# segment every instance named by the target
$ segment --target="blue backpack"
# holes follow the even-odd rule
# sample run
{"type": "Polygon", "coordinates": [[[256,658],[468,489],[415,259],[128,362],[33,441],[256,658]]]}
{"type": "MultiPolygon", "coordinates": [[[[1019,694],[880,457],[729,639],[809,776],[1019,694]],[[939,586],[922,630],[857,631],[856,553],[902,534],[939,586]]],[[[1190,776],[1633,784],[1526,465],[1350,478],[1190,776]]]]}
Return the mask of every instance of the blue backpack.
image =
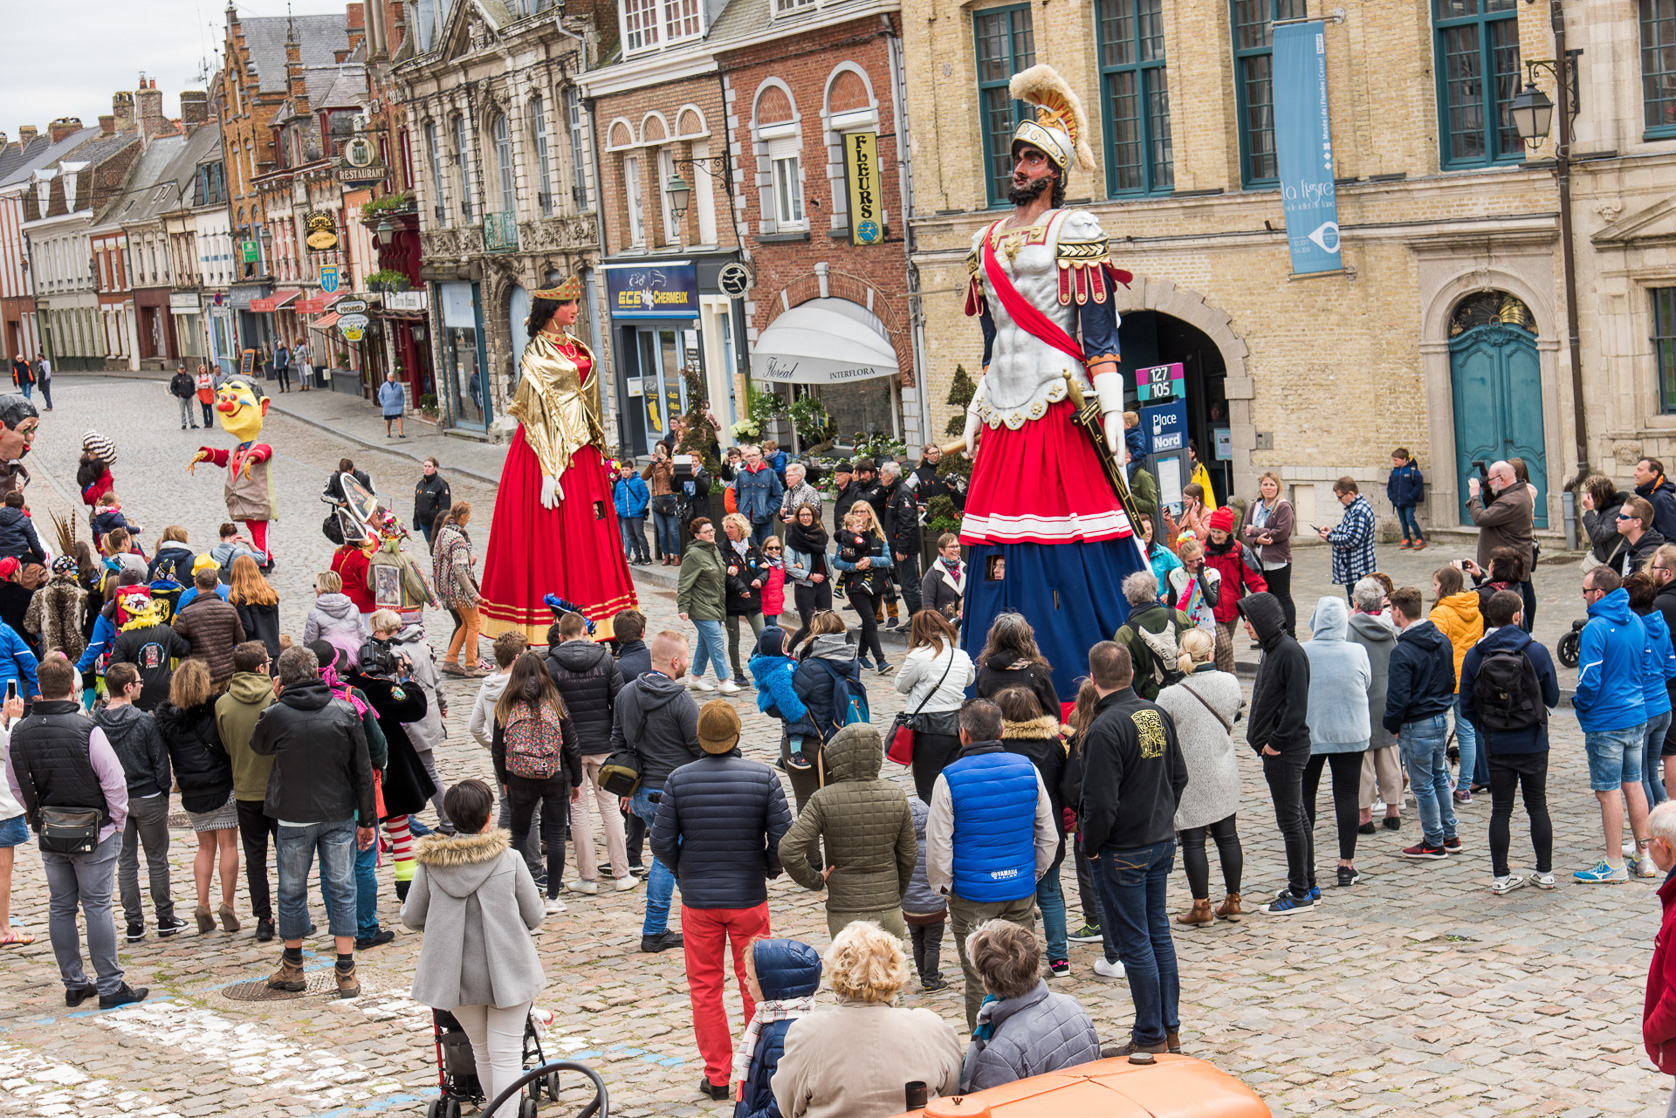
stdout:
{"type": "Polygon", "coordinates": [[[832,702],[833,722],[830,727],[823,727],[823,738],[829,736],[832,731],[854,723],[871,721],[870,708],[865,687],[858,675],[849,676],[838,673],[828,661],[818,660],[833,678],[833,697],[832,702]]]}

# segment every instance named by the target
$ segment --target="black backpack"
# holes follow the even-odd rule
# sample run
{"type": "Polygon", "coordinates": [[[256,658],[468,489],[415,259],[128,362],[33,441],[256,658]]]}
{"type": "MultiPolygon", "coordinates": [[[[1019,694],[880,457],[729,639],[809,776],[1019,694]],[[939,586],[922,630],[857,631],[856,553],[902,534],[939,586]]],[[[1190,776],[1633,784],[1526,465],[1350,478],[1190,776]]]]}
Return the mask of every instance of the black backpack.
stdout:
{"type": "Polygon", "coordinates": [[[1507,732],[1527,729],[1545,723],[1547,715],[1535,666],[1524,649],[1532,642],[1527,635],[1520,645],[1487,650],[1482,655],[1472,689],[1475,707],[1474,724],[1492,732],[1507,732]]]}

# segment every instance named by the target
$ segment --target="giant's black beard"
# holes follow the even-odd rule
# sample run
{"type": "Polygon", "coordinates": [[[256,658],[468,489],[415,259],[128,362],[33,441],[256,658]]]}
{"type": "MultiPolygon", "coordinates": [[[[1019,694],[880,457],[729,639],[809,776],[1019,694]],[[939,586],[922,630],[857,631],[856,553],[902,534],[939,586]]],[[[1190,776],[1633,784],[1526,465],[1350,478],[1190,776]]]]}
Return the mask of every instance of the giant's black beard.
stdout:
{"type": "Polygon", "coordinates": [[[1023,187],[1015,185],[1010,188],[1008,194],[1008,201],[1016,206],[1024,206],[1038,199],[1041,194],[1052,188],[1054,180],[1052,176],[1046,176],[1035,180],[1028,185],[1023,187]]]}

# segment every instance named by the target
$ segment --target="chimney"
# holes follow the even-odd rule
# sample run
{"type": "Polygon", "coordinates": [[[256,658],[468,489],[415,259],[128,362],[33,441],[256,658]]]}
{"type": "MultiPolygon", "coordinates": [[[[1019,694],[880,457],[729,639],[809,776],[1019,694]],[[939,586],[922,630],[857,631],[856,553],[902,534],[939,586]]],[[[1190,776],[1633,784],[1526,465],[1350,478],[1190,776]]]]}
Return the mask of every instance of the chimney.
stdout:
{"type": "Polygon", "coordinates": [[[361,45],[365,38],[365,8],[362,2],[351,2],[346,5],[348,40],[348,51],[353,54],[361,45]]]}
{"type": "Polygon", "coordinates": [[[341,65],[346,63],[350,52],[348,49],[336,49],[334,52],[334,63],[341,65]]]}
{"type": "Polygon", "coordinates": [[[208,95],[207,91],[182,91],[180,95],[180,115],[182,123],[190,125],[204,123],[209,117],[208,95]]]}
{"type": "Polygon", "coordinates": [[[53,121],[49,126],[49,133],[52,143],[56,144],[82,129],[82,124],[78,117],[64,117],[53,121]]]}
{"type": "Polygon", "coordinates": [[[154,79],[146,82],[144,86],[136,95],[138,125],[144,138],[148,139],[168,134],[173,131],[170,123],[163,113],[162,106],[162,93],[156,89],[154,79]]]}
{"type": "Polygon", "coordinates": [[[107,114],[101,115],[98,119],[102,133],[107,136],[113,135],[115,131],[115,119],[114,115],[107,114]]]}
{"type": "Polygon", "coordinates": [[[32,142],[37,136],[37,129],[31,125],[24,125],[19,127],[19,141],[20,145],[26,146],[32,142]]]}
{"type": "Polygon", "coordinates": [[[114,122],[114,128],[116,132],[124,132],[133,131],[135,124],[134,93],[127,91],[120,91],[113,94],[112,103],[114,122]]]}
{"type": "Polygon", "coordinates": [[[292,38],[285,43],[287,96],[291,103],[291,111],[298,115],[306,115],[310,110],[306,88],[305,69],[300,57],[300,44],[292,38]]]}

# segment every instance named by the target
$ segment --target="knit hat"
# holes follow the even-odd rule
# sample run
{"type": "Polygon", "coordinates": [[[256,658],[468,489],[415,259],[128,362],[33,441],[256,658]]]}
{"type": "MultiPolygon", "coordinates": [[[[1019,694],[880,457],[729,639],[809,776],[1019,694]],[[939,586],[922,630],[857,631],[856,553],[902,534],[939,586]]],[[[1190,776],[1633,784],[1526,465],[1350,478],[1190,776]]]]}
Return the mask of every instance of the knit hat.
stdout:
{"type": "Polygon", "coordinates": [[[52,561],[51,570],[53,574],[76,573],[78,569],[76,561],[71,555],[60,555],[52,561]]]}
{"type": "Polygon", "coordinates": [[[1223,506],[1210,514],[1207,524],[1208,529],[1232,532],[1234,525],[1234,513],[1230,507],[1223,506]]]}
{"type": "Polygon", "coordinates": [[[109,467],[114,465],[117,459],[116,449],[112,441],[94,430],[90,429],[84,433],[82,441],[83,450],[94,454],[109,467]]]}
{"type": "Polygon", "coordinates": [[[697,736],[701,747],[708,754],[715,755],[726,754],[737,746],[741,731],[741,722],[737,713],[728,701],[715,698],[701,708],[697,724],[697,736]]]}
{"type": "Polygon", "coordinates": [[[776,626],[771,625],[764,628],[759,637],[755,651],[755,655],[777,657],[785,655],[784,649],[785,637],[784,630],[776,626]]]}

